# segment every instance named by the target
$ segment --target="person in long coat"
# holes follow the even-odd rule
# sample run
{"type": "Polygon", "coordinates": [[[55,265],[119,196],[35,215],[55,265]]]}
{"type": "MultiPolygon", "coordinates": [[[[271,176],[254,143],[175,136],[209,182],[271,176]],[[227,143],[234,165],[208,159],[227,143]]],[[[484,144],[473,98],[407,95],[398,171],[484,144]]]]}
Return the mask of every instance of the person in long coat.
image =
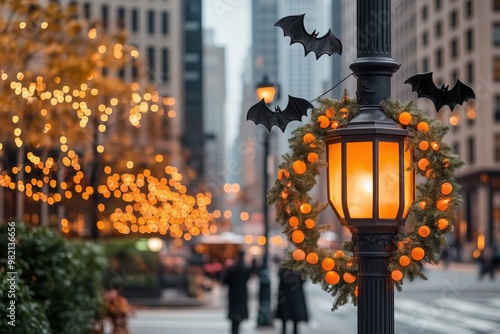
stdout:
{"type": "Polygon", "coordinates": [[[223,283],[228,286],[228,318],[232,321],[231,330],[232,334],[238,334],[240,325],[243,320],[247,319],[249,314],[248,309],[248,295],[247,282],[254,271],[253,268],[246,266],[244,260],[244,251],[240,251],[236,262],[227,268],[224,275],[223,283]]]}
{"type": "Polygon", "coordinates": [[[293,322],[293,333],[298,334],[298,323],[301,321],[308,322],[308,313],[303,286],[304,281],[301,276],[300,272],[291,270],[286,268],[281,268],[278,273],[280,281],[278,291],[278,304],[275,317],[282,320],[282,333],[285,334],[287,321],[290,320],[293,322]]]}

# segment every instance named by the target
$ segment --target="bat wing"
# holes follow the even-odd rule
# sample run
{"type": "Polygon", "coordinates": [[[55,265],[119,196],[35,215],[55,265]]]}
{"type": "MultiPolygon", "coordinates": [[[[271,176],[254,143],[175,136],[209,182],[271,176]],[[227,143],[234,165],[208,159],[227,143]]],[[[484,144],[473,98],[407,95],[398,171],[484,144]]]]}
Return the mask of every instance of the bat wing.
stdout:
{"type": "Polygon", "coordinates": [[[467,101],[471,99],[475,99],[475,94],[471,87],[463,83],[458,79],[457,82],[453,88],[449,91],[445,93],[444,105],[448,105],[452,111],[457,104],[460,105],[467,101]]]}
{"type": "Polygon", "coordinates": [[[331,30],[321,38],[317,38],[313,35],[308,33],[305,29],[304,24],[304,18],[305,14],[302,15],[290,16],[285,17],[276,22],[275,25],[283,29],[285,36],[289,36],[291,40],[290,44],[299,43],[303,45],[306,57],[310,51],[315,53],[317,59],[324,54],[328,54],[330,57],[333,53],[337,53],[340,55],[342,52],[342,42],[335,36],[331,30]]]}
{"type": "Polygon", "coordinates": [[[416,92],[418,97],[425,97],[430,99],[434,104],[437,112],[445,105],[443,91],[434,84],[431,71],[426,73],[418,74],[411,77],[407,79],[404,83],[412,85],[412,91],[416,92]]]}
{"type": "Polygon", "coordinates": [[[261,101],[254,105],[248,110],[247,115],[247,120],[252,120],[256,125],[263,124],[267,128],[270,133],[272,126],[278,125],[279,118],[277,113],[271,111],[268,107],[263,98],[261,101]]]}
{"type": "Polygon", "coordinates": [[[307,110],[313,108],[313,105],[308,101],[304,99],[295,97],[289,95],[288,98],[289,98],[288,103],[285,109],[281,112],[275,113],[278,117],[278,122],[277,126],[284,132],[287,125],[290,121],[296,120],[300,121],[303,116],[307,116],[307,110]]]}

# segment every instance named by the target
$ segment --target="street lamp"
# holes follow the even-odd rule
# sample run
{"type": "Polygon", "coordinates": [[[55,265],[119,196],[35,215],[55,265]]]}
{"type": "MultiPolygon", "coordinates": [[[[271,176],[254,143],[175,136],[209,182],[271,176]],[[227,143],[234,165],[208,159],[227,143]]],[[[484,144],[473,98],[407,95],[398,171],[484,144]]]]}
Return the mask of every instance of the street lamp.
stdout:
{"type": "Polygon", "coordinates": [[[357,78],[357,91],[360,114],[356,117],[344,128],[330,131],[326,136],[328,168],[328,192],[329,202],[342,225],[348,227],[353,234],[354,254],[358,264],[358,334],[394,334],[394,283],[388,268],[394,248],[393,240],[400,225],[403,225],[414,198],[414,172],[408,169],[412,161],[412,152],[406,148],[407,138],[410,134],[385,115],[380,105],[383,100],[390,98],[392,76],[401,66],[391,58],[391,47],[390,0],[357,0],[357,58],[350,66],[357,78]],[[375,17],[382,19],[377,22],[373,21],[375,17]]]}
{"type": "MultiPolygon", "coordinates": [[[[268,208],[267,200],[268,184],[268,169],[269,141],[270,133],[265,130],[264,134],[263,173],[264,171],[263,189],[263,211],[264,233],[265,241],[261,267],[259,273],[259,281],[260,285],[259,290],[259,309],[257,323],[258,326],[272,326],[272,321],[273,319],[271,305],[271,286],[269,270],[269,231],[268,208]]],[[[276,86],[269,82],[267,76],[264,76],[263,81],[256,86],[256,93],[259,100],[263,99],[266,104],[272,103],[277,91],[276,86]]]]}

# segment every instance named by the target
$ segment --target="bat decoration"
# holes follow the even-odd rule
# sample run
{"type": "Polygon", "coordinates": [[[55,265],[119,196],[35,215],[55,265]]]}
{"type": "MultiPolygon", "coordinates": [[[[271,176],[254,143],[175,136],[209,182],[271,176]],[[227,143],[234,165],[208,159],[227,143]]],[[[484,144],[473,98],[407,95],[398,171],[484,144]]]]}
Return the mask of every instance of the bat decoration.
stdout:
{"type": "Polygon", "coordinates": [[[287,125],[290,121],[297,120],[301,120],[302,116],[307,116],[307,110],[313,108],[313,105],[308,101],[304,99],[295,97],[288,95],[289,99],[286,107],[283,111],[277,105],[274,112],[268,107],[263,99],[248,110],[247,115],[247,120],[251,120],[255,122],[255,124],[263,124],[268,130],[270,132],[272,127],[276,125],[284,132],[287,125]]]}
{"type": "Polygon", "coordinates": [[[450,91],[448,86],[443,85],[439,88],[433,83],[432,72],[426,72],[428,73],[418,74],[407,79],[404,83],[412,85],[412,91],[417,92],[418,97],[426,97],[433,101],[437,112],[446,104],[452,110],[458,104],[460,105],[470,99],[475,99],[475,94],[471,87],[470,87],[458,80],[452,89],[450,91]]]}
{"type": "Polygon", "coordinates": [[[305,14],[302,15],[290,16],[285,17],[276,22],[275,25],[283,29],[285,36],[291,37],[291,41],[290,44],[299,43],[303,45],[305,52],[305,57],[311,51],[315,53],[317,59],[324,54],[328,54],[330,56],[334,53],[342,54],[342,43],[333,33],[330,28],[324,36],[317,38],[319,33],[315,30],[310,34],[305,30],[304,23],[304,18],[305,14]]]}

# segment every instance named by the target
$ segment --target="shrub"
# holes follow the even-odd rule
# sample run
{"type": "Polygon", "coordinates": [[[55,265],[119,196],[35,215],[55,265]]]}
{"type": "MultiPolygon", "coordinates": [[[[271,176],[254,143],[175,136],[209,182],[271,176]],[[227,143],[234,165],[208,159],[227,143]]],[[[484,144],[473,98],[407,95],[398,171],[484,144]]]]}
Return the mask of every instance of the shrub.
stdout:
{"type": "MultiPolygon", "coordinates": [[[[51,229],[42,227],[29,229],[22,223],[16,223],[16,268],[19,291],[27,290],[23,295],[35,311],[42,310],[50,327],[49,333],[58,333],[85,334],[90,333],[95,322],[103,317],[103,273],[106,267],[106,261],[99,246],[90,242],[76,241],[70,241],[51,229]]],[[[6,225],[0,227],[1,260],[6,261],[7,241],[6,225]]],[[[17,315],[16,328],[18,323],[32,321],[31,313],[28,318],[21,318],[22,314],[20,309],[17,315]]],[[[26,333],[46,333],[38,327],[36,331],[26,331],[26,333]]],[[[39,320],[42,325],[44,316],[39,314],[39,320]]],[[[2,302],[6,301],[7,296],[3,295],[2,302]]],[[[16,305],[21,305],[21,301],[16,301],[16,305]]],[[[1,313],[6,310],[2,307],[1,313]]],[[[7,266],[3,265],[1,271],[7,266]]]]}

